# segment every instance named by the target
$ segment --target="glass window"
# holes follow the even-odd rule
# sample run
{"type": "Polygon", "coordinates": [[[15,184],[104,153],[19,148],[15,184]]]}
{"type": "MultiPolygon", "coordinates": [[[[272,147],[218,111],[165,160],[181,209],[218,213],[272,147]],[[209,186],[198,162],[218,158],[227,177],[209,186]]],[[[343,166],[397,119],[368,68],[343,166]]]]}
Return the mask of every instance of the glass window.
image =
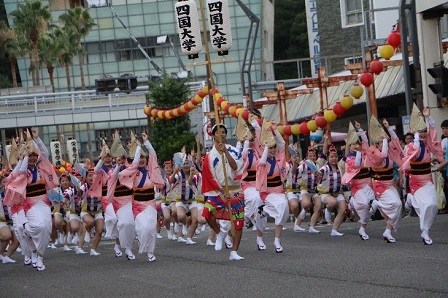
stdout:
{"type": "Polygon", "coordinates": [[[362,0],[340,0],[341,16],[341,22],[343,28],[347,27],[358,26],[363,25],[364,16],[363,5],[362,0]]]}

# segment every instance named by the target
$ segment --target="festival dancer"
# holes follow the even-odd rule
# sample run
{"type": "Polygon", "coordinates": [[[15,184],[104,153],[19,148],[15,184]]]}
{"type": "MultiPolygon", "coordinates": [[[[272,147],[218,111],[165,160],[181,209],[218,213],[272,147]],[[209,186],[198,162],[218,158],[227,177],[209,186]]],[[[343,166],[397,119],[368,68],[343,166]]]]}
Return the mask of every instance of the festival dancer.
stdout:
{"type": "Polygon", "coordinates": [[[240,186],[237,177],[237,172],[242,166],[242,159],[241,155],[235,147],[226,144],[227,128],[222,124],[213,126],[212,131],[214,145],[210,152],[208,152],[204,159],[202,177],[202,190],[206,200],[203,213],[211,229],[213,229],[217,235],[215,246],[215,250],[221,250],[224,238],[231,227],[231,219],[233,226],[233,246],[228,260],[243,260],[244,258],[237,253],[242,235],[242,230],[244,223],[244,203],[239,196],[240,186]],[[231,204],[231,211],[227,208],[231,204]],[[227,219],[221,220],[218,225],[218,219],[227,219]]]}
{"type": "MultiPolygon", "coordinates": [[[[186,235],[186,239],[179,235],[178,242],[184,242],[188,245],[196,244],[192,239],[198,224],[197,214],[198,210],[197,207],[197,203],[194,197],[194,193],[188,181],[191,181],[192,177],[190,170],[193,165],[191,161],[187,155],[181,168],[178,164],[175,167],[174,173],[171,177],[171,182],[179,188],[177,192],[180,196],[176,198],[176,204],[177,216],[179,223],[183,227],[187,227],[187,213],[190,212],[191,214],[191,223],[188,227],[186,235]]],[[[185,231],[182,231],[182,235],[183,235],[185,231]]]]}
{"type": "Polygon", "coordinates": [[[288,203],[283,186],[283,183],[286,179],[288,171],[285,156],[285,142],[276,128],[276,125],[268,126],[264,120],[260,139],[260,143],[264,145],[264,151],[257,164],[256,179],[256,188],[259,192],[264,205],[259,206],[259,213],[256,218],[255,223],[257,230],[257,241],[258,249],[263,249],[259,246],[265,246],[262,237],[267,224],[267,215],[275,219],[275,235],[274,244],[276,253],[283,253],[283,247],[280,240],[283,228],[289,217],[289,208],[288,203]]]}
{"type": "MultiPolygon", "coordinates": [[[[81,212],[80,216],[85,227],[85,233],[91,234],[92,228],[95,228],[95,235],[92,241],[90,252],[90,256],[99,256],[100,254],[96,250],[101,240],[104,227],[104,220],[101,199],[101,193],[91,191],[92,186],[95,182],[96,168],[89,168],[87,171],[86,182],[81,186],[80,191],[82,195],[81,208],[81,212]]],[[[78,254],[83,254],[82,249],[85,239],[83,232],[79,238],[78,247],[75,252],[78,254]]],[[[100,182],[96,182],[101,186],[100,182]]],[[[101,154],[100,158],[104,156],[101,154]]]]}
{"type": "Polygon", "coordinates": [[[305,217],[305,214],[313,208],[313,212],[311,216],[310,225],[308,231],[310,233],[321,233],[315,227],[321,213],[322,203],[316,190],[317,182],[317,176],[308,165],[311,165],[317,168],[316,164],[317,158],[317,152],[314,147],[310,146],[307,151],[307,159],[299,165],[293,164],[292,180],[297,182],[300,186],[300,201],[302,210],[296,221],[295,225],[299,226],[305,217]]]}
{"type": "Polygon", "coordinates": [[[164,186],[160,191],[161,197],[161,205],[163,216],[163,224],[167,231],[167,238],[170,240],[177,240],[176,236],[171,228],[172,213],[177,211],[172,208],[172,203],[176,204],[175,203],[171,195],[171,186],[170,179],[173,172],[173,168],[172,161],[170,160],[164,162],[164,173],[163,178],[165,183],[164,186]]]}
{"type": "Polygon", "coordinates": [[[28,129],[25,147],[25,155],[19,170],[19,175],[6,187],[13,193],[11,198],[13,205],[24,197],[23,204],[24,210],[27,221],[22,223],[24,228],[24,235],[32,252],[32,267],[40,271],[46,270],[43,261],[43,257],[50,239],[51,229],[51,215],[50,202],[47,195],[47,190],[55,188],[59,185],[59,180],[50,161],[48,159],[48,151],[35,130],[32,131],[33,136],[32,138],[28,129]]]}
{"type": "Polygon", "coordinates": [[[414,141],[410,143],[406,154],[406,158],[401,168],[405,170],[410,168],[409,182],[411,193],[407,197],[411,199],[412,204],[420,219],[421,236],[425,245],[432,245],[433,241],[429,235],[429,231],[438,212],[438,205],[436,189],[432,181],[431,164],[431,152],[441,164],[444,162],[443,152],[440,143],[437,139],[434,119],[430,117],[428,108],[424,108],[423,117],[415,104],[414,104],[411,117],[410,127],[414,134],[414,141]],[[425,117],[429,126],[429,131],[428,131],[425,117]]]}
{"type": "MultiPolygon", "coordinates": [[[[70,180],[72,180],[72,185],[65,189],[63,194],[64,198],[63,200],[63,204],[65,208],[69,213],[69,221],[68,223],[69,229],[73,235],[73,243],[78,244],[80,238],[84,239],[85,231],[85,226],[82,221],[81,216],[81,205],[83,198],[81,187],[84,183],[84,178],[81,172],[75,170],[71,175],[70,180]]],[[[84,254],[86,253],[81,247],[76,247],[75,252],[77,254],[84,254]]]]}
{"type": "MultiPolygon", "coordinates": [[[[370,169],[365,166],[366,162],[366,150],[362,150],[358,135],[352,123],[350,121],[346,145],[349,152],[346,159],[346,170],[342,177],[341,181],[343,185],[350,185],[350,188],[352,196],[350,203],[353,208],[358,215],[361,226],[358,232],[361,240],[368,240],[369,236],[366,232],[367,225],[370,219],[371,214],[369,212],[371,201],[375,200],[375,195],[371,186],[370,169]]],[[[360,125],[357,121],[358,129],[360,125]]]]}
{"type": "MultiPolygon", "coordinates": [[[[133,211],[135,219],[135,227],[140,246],[139,253],[147,253],[148,261],[152,262],[156,261],[156,257],[154,253],[157,234],[157,215],[155,197],[155,187],[164,188],[164,181],[161,175],[160,169],[158,165],[156,152],[149,141],[146,133],[142,133],[144,144],[149,154],[143,152],[139,142],[136,140],[136,146],[134,160],[132,164],[118,174],[118,178],[121,184],[125,185],[129,189],[133,189],[133,211]]],[[[129,154],[130,157],[133,153],[132,150],[129,154]]]]}
{"type": "MultiPolygon", "coordinates": [[[[343,236],[344,234],[339,232],[338,230],[345,214],[345,211],[347,207],[344,195],[342,189],[341,178],[343,174],[342,168],[339,164],[339,156],[336,148],[331,145],[328,149],[328,163],[322,167],[316,172],[320,177],[320,182],[317,187],[322,203],[328,211],[335,209],[337,210],[337,214],[334,220],[332,230],[330,234],[332,236],[343,236]]],[[[326,216],[327,222],[330,222],[331,217],[326,216]]]]}
{"type": "Polygon", "coordinates": [[[11,208],[4,204],[3,203],[5,196],[5,181],[9,175],[9,171],[5,170],[5,171],[0,170],[0,245],[0,260],[4,264],[12,263],[16,263],[16,261],[10,258],[19,245],[19,240],[17,239],[15,231],[13,229],[13,223],[11,211],[11,208]],[[8,250],[4,256],[4,253],[9,243],[8,250]]]}
{"type": "MultiPolygon", "coordinates": [[[[119,173],[127,168],[126,162],[127,160],[127,154],[122,145],[115,150],[112,144],[111,150],[111,154],[115,157],[116,161],[115,167],[109,176],[108,183],[108,193],[107,197],[112,199],[112,205],[117,218],[118,237],[114,246],[115,256],[120,257],[122,256],[121,247],[125,248],[125,252],[127,260],[135,260],[135,256],[132,251],[136,235],[134,217],[132,210],[132,200],[133,190],[128,188],[119,181],[118,177],[119,173]]],[[[115,139],[119,140],[119,136],[116,134],[115,139]]]]}
{"type": "MultiPolygon", "coordinates": [[[[394,160],[398,164],[402,163],[400,156],[403,156],[398,138],[395,136],[389,145],[387,134],[379,123],[377,119],[372,115],[370,119],[369,134],[370,140],[376,145],[371,145],[366,151],[366,165],[371,168],[372,180],[372,187],[378,204],[378,208],[386,221],[386,228],[383,234],[384,240],[388,243],[395,243],[396,239],[392,235],[392,231],[396,231],[401,214],[402,203],[394,182],[393,175],[393,164],[394,160]]],[[[363,146],[367,147],[368,143],[367,136],[361,130],[361,137],[363,142],[363,146]]]]}

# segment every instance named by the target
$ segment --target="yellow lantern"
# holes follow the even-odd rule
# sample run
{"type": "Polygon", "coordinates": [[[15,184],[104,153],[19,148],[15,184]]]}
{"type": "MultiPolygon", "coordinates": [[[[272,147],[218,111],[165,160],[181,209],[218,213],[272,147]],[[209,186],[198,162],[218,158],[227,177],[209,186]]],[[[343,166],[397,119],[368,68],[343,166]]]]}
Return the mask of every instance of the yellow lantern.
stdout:
{"type": "Polygon", "coordinates": [[[327,109],[324,113],[324,117],[327,122],[330,123],[334,122],[337,118],[337,116],[332,109],[327,109]]]}
{"type": "Polygon", "coordinates": [[[284,135],[283,126],[284,125],[279,125],[278,124],[277,129],[280,134],[280,135],[284,135]]]}
{"type": "Polygon", "coordinates": [[[232,104],[228,110],[228,114],[230,115],[234,115],[233,114],[237,108],[237,107],[233,105],[232,104]]]}
{"type": "Polygon", "coordinates": [[[388,60],[393,56],[395,51],[393,47],[390,45],[386,44],[381,47],[379,52],[381,57],[387,60],[388,60]]]}
{"type": "Polygon", "coordinates": [[[196,106],[192,101],[188,101],[187,104],[190,109],[195,109],[196,107],[196,106]]]}
{"type": "Polygon", "coordinates": [[[318,128],[318,127],[314,119],[313,119],[309,121],[308,120],[307,127],[310,132],[315,132],[318,128]]]}
{"type": "Polygon", "coordinates": [[[299,135],[300,133],[300,128],[299,124],[293,124],[291,127],[291,131],[293,135],[299,135]]]}
{"type": "Polygon", "coordinates": [[[237,107],[235,114],[236,112],[237,117],[239,117],[244,112],[244,108],[240,107],[238,109],[237,107]]]}
{"type": "Polygon", "coordinates": [[[178,109],[173,109],[173,116],[175,117],[179,117],[180,116],[178,112],[178,109]]]}
{"type": "Polygon", "coordinates": [[[214,95],[214,99],[217,100],[218,100],[218,99],[223,97],[221,93],[217,92],[219,93],[215,93],[214,95]]]}
{"type": "Polygon", "coordinates": [[[358,99],[363,95],[364,91],[362,87],[359,84],[355,83],[353,87],[350,90],[350,95],[356,99],[358,99]]]}
{"type": "Polygon", "coordinates": [[[222,101],[221,105],[220,106],[223,111],[225,108],[229,103],[228,101],[222,101]]]}
{"type": "Polygon", "coordinates": [[[350,109],[353,105],[353,100],[350,96],[346,94],[340,101],[341,106],[346,110],[350,109]]]}
{"type": "Polygon", "coordinates": [[[164,111],[164,118],[167,119],[171,119],[171,117],[169,113],[169,110],[165,110],[167,111],[164,111]]]}
{"type": "Polygon", "coordinates": [[[164,119],[164,111],[159,110],[157,113],[157,118],[162,119],[164,119]]]}

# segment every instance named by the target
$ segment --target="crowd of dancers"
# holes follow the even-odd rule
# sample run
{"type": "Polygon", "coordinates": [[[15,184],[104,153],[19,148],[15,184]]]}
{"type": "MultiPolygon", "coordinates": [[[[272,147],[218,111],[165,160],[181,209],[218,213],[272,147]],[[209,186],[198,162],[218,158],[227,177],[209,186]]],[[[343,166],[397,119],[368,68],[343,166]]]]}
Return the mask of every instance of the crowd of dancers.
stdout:
{"type": "MultiPolygon", "coordinates": [[[[115,240],[114,250],[115,256],[135,260],[135,244],[138,239],[138,252],[145,255],[149,262],[156,261],[155,248],[161,227],[165,227],[168,239],[191,245],[197,244],[193,239],[199,225],[211,227],[206,244],[220,250],[225,246],[231,250],[229,260],[245,260],[238,252],[244,226],[253,226],[256,231],[257,250],[267,250],[263,237],[269,216],[275,223],[273,248],[277,254],[284,251],[281,241],[282,231],[291,214],[295,219],[293,231],[319,234],[316,224],[322,219],[333,225],[329,236],[340,237],[344,235],[340,228],[348,210],[360,220],[359,235],[364,242],[369,239],[367,226],[372,216],[378,209],[385,221],[384,240],[388,243],[396,243],[395,234],[404,205],[406,209],[414,208],[420,220],[421,238],[425,246],[434,244],[428,232],[438,211],[438,199],[432,176],[435,168],[430,165],[434,157],[439,161],[437,170],[441,171],[448,164],[445,157],[448,138],[440,142],[436,137],[435,124],[426,108],[421,114],[414,106],[410,127],[413,132],[404,148],[386,119],[381,125],[372,115],[367,135],[358,122],[349,125],[344,154],[340,153],[331,143],[329,135],[325,133],[323,150],[310,145],[302,161],[295,146],[287,147],[275,124],[264,121],[261,125],[254,119],[248,122],[239,117],[236,132],[238,142],[235,147],[227,144],[228,130],[222,123],[212,128],[213,148],[201,157],[200,141],[197,137],[197,147],[188,155],[184,148],[174,155],[173,160],[163,162],[163,169],[159,169],[157,155],[146,134],[142,133],[141,142],[132,134],[129,148],[125,149],[117,132],[111,149],[104,143],[97,164],[77,164],[71,172],[58,173],[47,157],[49,152],[35,130],[26,130],[25,144],[10,154],[10,161],[0,175],[1,208],[0,213],[0,261],[5,264],[17,262],[13,254],[20,247],[24,264],[41,271],[45,270],[43,259],[46,249],[61,244],[64,251],[72,251],[70,245],[75,244],[74,253],[95,256],[101,255],[97,250],[103,236],[115,240]],[[310,214],[309,227],[301,227],[307,214],[310,214]],[[400,186],[397,191],[396,172],[400,177],[400,186]],[[90,242],[90,251],[85,251],[86,242],[90,242]],[[401,186],[406,190],[403,197],[401,186]]],[[[448,123],[442,122],[443,133],[448,137],[448,123]]]]}

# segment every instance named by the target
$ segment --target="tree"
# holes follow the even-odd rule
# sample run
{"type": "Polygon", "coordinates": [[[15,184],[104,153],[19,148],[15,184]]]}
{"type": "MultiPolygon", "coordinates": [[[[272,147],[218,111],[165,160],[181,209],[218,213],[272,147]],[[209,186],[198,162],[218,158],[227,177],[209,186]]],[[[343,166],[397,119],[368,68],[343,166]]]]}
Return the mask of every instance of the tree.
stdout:
{"type": "Polygon", "coordinates": [[[10,14],[13,18],[14,27],[17,32],[23,33],[26,38],[32,42],[32,49],[30,54],[31,64],[30,68],[32,72],[33,82],[33,86],[38,86],[40,81],[39,74],[38,40],[47,30],[51,23],[51,14],[48,5],[44,5],[40,0],[25,0],[25,2],[18,4],[18,8],[10,14]]]}
{"type": "MultiPolygon", "coordinates": [[[[274,30],[275,28],[274,42],[275,46],[274,51],[274,60],[281,60],[303,58],[309,58],[309,52],[307,28],[305,5],[305,1],[289,0],[283,0],[281,1],[275,1],[275,17],[274,30]]],[[[295,62],[290,64],[286,63],[273,65],[275,66],[276,79],[286,79],[297,78],[297,66],[295,62]]],[[[310,67],[308,62],[306,65],[305,73],[309,72],[310,67]]]]}
{"type": "MultiPolygon", "coordinates": [[[[175,118],[169,120],[155,119],[152,124],[149,136],[151,142],[158,155],[159,162],[173,159],[174,153],[179,152],[183,146],[186,146],[188,152],[196,146],[195,136],[191,131],[191,122],[188,114],[181,117],[175,118]]],[[[164,74],[161,78],[160,84],[149,82],[149,91],[146,96],[152,106],[162,109],[167,109],[176,107],[190,99],[191,93],[190,87],[186,83],[187,79],[178,79],[177,76],[164,74]]]]}
{"type": "Polygon", "coordinates": [[[13,87],[18,87],[17,78],[17,58],[24,55],[28,52],[31,47],[31,45],[22,34],[18,34],[14,29],[8,28],[3,25],[0,28],[1,36],[0,41],[6,53],[10,67],[11,75],[12,77],[13,87]]]}
{"type": "Polygon", "coordinates": [[[71,85],[70,66],[73,62],[73,58],[78,52],[82,50],[79,45],[72,42],[74,34],[72,29],[63,27],[64,28],[57,28],[54,33],[54,35],[57,40],[57,42],[60,46],[59,60],[59,64],[64,66],[65,68],[67,84],[68,91],[71,91],[71,85]]]}
{"type": "Polygon", "coordinates": [[[46,66],[49,75],[50,81],[52,88],[52,92],[55,92],[54,77],[54,69],[56,64],[58,64],[61,50],[62,46],[58,41],[54,34],[48,34],[40,38],[38,43],[39,53],[40,62],[46,66]]]}
{"type": "Polygon", "coordinates": [[[69,30],[73,30],[73,34],[74,40],[79,47],[78,55],[80,68],[81,84],[82,90],[85,90],[84,69],[84,52],[81,45],[81,40],[86,37],[91,30],[96,25],[88,10],[80,6],[77,6],[63,14],[59,17],[65,27],[69,30]]]}

